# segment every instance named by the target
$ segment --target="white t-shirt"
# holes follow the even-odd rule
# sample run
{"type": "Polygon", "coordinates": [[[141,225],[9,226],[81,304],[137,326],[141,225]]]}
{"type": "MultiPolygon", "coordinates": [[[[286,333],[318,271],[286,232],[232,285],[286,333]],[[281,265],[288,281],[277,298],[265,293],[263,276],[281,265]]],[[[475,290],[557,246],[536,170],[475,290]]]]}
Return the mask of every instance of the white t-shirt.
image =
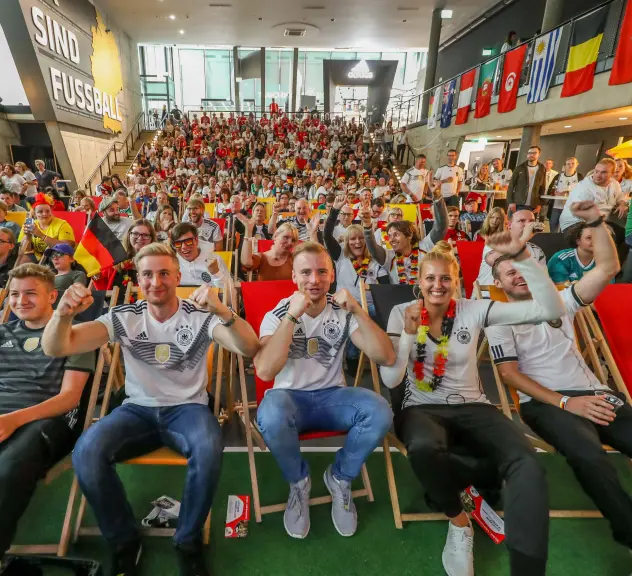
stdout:
{"type": "Polygon", "coordinates": [[[110,341],[121,343],[126,370],[125,389],[128,398],[124,401],[148,407],[170,406],[193,403],[207,405],[208,395],[206,390],[208,378],[206,356],[212,341],[213,330],[220,322],[218,317],[196,307],[189,301],[179,299],[179,309],[171,318],[162,323],[151,317],[145,299],[132,304],[117,306],[96,320],[107,326],[110,341]]]}
{"type": "Polygon", "coordinates": [[[572,189],[565,204],[563,211],[560,217],[560,227],[562,231],[574,224],[583,221],[573,215],[570,209],[571,205],[586,200],[593,200],[606,219],[619,200],[625,199],[618,182],[612,177],[607,187],[598,186],[593,181],[591,176],[585,178],[572,189]]]}
{"type": "MultiPolygon", "coordinates": [[[[351,260],[342,254],[339,259],[335,262],[337,286],[337,289],[346,288],[357,302],[361,302],[360,285],[360,277],[356,271],[351,260]]],[[[387,276],[388,274],[384,268],[376,261],[371,258],[368,268],[366,276],[364,280],[366,284],[377,284],[379,277],[387,276]]],[[[372,302],[372,297],[370,291],[367,291],[367,300],[372,302]]]]}
{"type": "Polygon", "coordinates": [[[495,171],[490,173],[490,179],[494,187],[497,183],[502,190],[496,191],[494,194],[494,198],[499,199],[506,199],[506,190],[512,177],[513,171],[507,168],[503,168],[501,171],[497,172],[495,171]]]}
{"type": "Polygon", "coordinates": [[[205,284],[215,287],[223,287],[225,282],[230,279],[230,275],[223,258],[214,254],[214,246],[208,242],[199,241],[199,245],[200,253],[196,259],[190,262],[186,260],[178,254],[178,259],[180,263],[181,278],[180,285],[185,286],[198,286],[205,284]],[[219,270],[217,274],[213,275],[209,272],[209,267],[213,261],[218,261],[219,270]]]}
{"type": "MultiPolygon", "coordinates": [[[[390,192],[390,188],[388,185],[382,186],[377,185],[373,190],[373,198],[375,199],[383,196],[390,192]]],[[[425,182],[423,183],[424,187],[425,187],[425,182]]]]}
{"type": "MultiPolygon", "coordinates": [[[[573,189],[579,182],[579,177],[577,171],[571,176],[566,176],[564,172],[562,172],[557,182],[556,189],[558,193],[569,191],[573,189]]],[[[558,209],[563,209],[566,202],[565,200],[555,200],[553,208],[558,209]]]]}
{"type": "MultiPolygon", "coordinates": [[[[429,169],[417,169],[413,166],[407,170],[401,179],[401,183],[406,185],[409,190],[418,197],[421,197],[425,189],[428,178],[429,169]]],[[[376,196],[374,191],[374,198],[376,196]]],[[[386,187],[387,191],[388,187],[386,187]]]]}
{"type": "MultiPolygon", "coordinates": [[[[487,286],[493,284],[494,282],[492,274],[492,267],[487,264],[485,257],[494,250],[486,244],[483,250],[483,255],[477,279],[480,286],[487,286]]],[[[531,257],[548,272],[546,261],[546,256],[540,247],[530,242],[527,242],[527,246],[529,250],[531,257]]]]}
{"type": "MultiPolygon", "coordinates": [[[[287,361],[275,379],[274,387],[305,391],[326,389],[335,386],[344,386],[345,382],[342,365],[345,346],[351,334],[359,327],[354,315],[347,312],[334,303],[332,295],[327,294],[327,305],[315,319],[304,313],[299,319],[299,324],[295,325],[287,361]]],[[[273,335],[289,309],[289,297],[280,301],[276,307],[265,315],[260,328],[260,338],[273,335]]]]}
{"type": "MultiPolygon", "coordinates": [[[[426,235],[419,243],[419,254],[416,275],[413,272],[413,265],[411,261],[412,251],[409,256],[403,259],[403,264],[406,276],[408,280],[415,280],[416,284],[419,268],[424,254],[430,251],[434,246],[434,242],[431,240],[430,235],[426,235]]],[[[389,272],[389,276],[392,284],[399,284],[399,279],[396,261],[397,257],[394,250],[386,249],[386,259],[383,267],[389,272]]]]}
{"type": "Polygon", "coordinates": [[[539,166],[537,163],[535,166],[529,166],[527,163],[528,179],[528,196],[527,194],[526,204],[530,206],[531,204],[531,199],[536,176],[539,166]]]}
{"type": "MultiPolygon", "coordinates": [[[[471,300],[461,299],[456,301],[456,315],[448,346],[448,357],[445,375],[439,388],[432,392],[425,392],[418,389],[415,383],[414,364],[416,357],[416,345],[412,347],[406,372],[405,391],[402,408],[422,404],[460,404],[465,402],[488,403],[479,380],[476,355],[480,329],[484,327],[491,301],[486,300],[471,300]]],[[[404,329],[404,319],[405,309],[418,301],[414,301],[395,306],[390,313],[387,328],[387,332],[397,351],[400,337],[404,329]]],[[[433,360],[437,349],[437,342],[428,334],[426,345],[424,372],[426,381],[432,381],[433,360]]]]}
{"type": "MultiPolygon", "coordinates": [[[[26,188],[26,194],[27,198],[31,198],[35,196],[37,192],[37,183],[26,188]]],[[[37,180],[34,175],[30,170],[26,170],[22,176],[26,182],[32,182],[37,180]]]]}
{"type": "Polygon", "coordinates": [[[456,195],[459,182],[463,182],[464,178],[464,174],[462,168],[457,165],[452,167],[445,165],[438,168],[433,177],[437,180],[443,180],[451,177],[453,178],[452,182],[441,184],[442,197],[447,198],[456,195]]]}
{"type": "MultiPolygon", "coordinates": [[[[572,286],[559,293],[567,313],[561,319],[561,325],[555,329],[549,322],[534,324],[507,326],[491,326],[485,329],[495,364],[518,361],[519,371],[541,385],[553,391],[580,390],[597,390],[606,389],[587,366],[577,347],[573,323],[574,316],[582,305],[572,286]]],[[[532,398],[519,391],[520,403],[530,401],[532,398]]]]}
{"type": "Polygon", "coordinates": [[[204,217],[203,222],[201,226],[197,228],[198,236],[202,241],[207,242],[220,242],[222,239],[222,235],[220,226],[214,221],[204,217]]]}

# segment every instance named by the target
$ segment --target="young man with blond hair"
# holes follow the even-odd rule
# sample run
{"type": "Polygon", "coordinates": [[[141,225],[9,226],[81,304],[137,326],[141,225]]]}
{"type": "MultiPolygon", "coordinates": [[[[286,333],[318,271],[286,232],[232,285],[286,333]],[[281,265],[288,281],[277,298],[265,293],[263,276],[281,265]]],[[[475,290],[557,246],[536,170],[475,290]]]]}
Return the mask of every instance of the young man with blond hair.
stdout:
{"type": "Polygon", "coordinates": [[[284,516],[284,527],[292,538],[306,538],[310,529],[309,504],[311,481],[308,466],[300,451],[299,434],[308,431],[347,431],[344,446],[336,453],[335,462],[325,470],[324,482],[332,497],[332,517],[335,528],[343,536],[353,536],[357,527],[357,516],[351,493],[351,482],[358,476],[367,457],[381,443],[391,424],[392,413],[385,399],[371,391],[360,387],[346,387],[342,366],[345,347],[349,339],[372,360],[382,365],[391,365],[395,360],[395,354],[389,338],[373,321],[345,288],[332,295],[328,293],[334,278],[333,264],[327,251],[320,244],[305,242],[294,251],[292,278],[298,289],[291,297],[282,299],[276,307],[266,314],[260,328],[261,349],[254,359],[255,368],[262,379],[274,382],[274,387],[267,392],[257,411],[257,424],[290,487],[290,494],[284,516]]]}
{"type": "Polygon", "coordinates": [[[187,458],[187,474],[177,530],[174,539],[182,576],[204,576],[208,574],[202,551],[202,529],[209,512],[221,469],[222,440],[220,427],[209,406],[208,381],[206,358],[208,349],[215,341],[232,352],[251,357],[258,351],[259,343],[251,327],[220,301],[216,293],[204,285],[198,288],[187,301],[177,297],[176,290],[181,278],[178,258],[167,245],[155,243],[143,247],[134,257],[140,288],[146,299],[129,305],[116,306],[95,321],[79,325],[72,325],[73,318],[91,304],[91,289],[76,283],[66,291],[45,331],[43,345],[47,354],[56,357],[97,349],[108,341],[120,342],[126,367],[125,390],[127,397],[125,403],[100,420],[83,435],[73,453],[73,464],[82,490],[93,509],[102,533],[113,550],[111,575],[136,576],[141,553],[140,534],[122,484],[115,470],[115,463],[156,450],[164,444],[187,458]]]}

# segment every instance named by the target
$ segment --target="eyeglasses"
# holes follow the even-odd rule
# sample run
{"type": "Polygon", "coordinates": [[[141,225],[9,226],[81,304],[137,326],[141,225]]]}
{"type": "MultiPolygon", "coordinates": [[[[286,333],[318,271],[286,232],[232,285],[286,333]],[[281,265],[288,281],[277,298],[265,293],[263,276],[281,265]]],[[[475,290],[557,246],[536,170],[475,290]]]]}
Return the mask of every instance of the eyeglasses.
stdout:
{"type": "Polygon", "coordinates": [[[143,240],[151,240],[152,236],[151,234],[147,233],[142,233],[132,232],[131,234],[130,232],[130,237],[134,240],[142,239],[143,240]]]}
{"type": "Polygon", "coordinates": [[[196,240],[195,238],[185,238],[187,239],[180,240],[176,240],[172,242],[172,246],[176,249],[178,249],[184,246],[190,247],[193,246],[196,240]]]}
{"type": "Polygon", "coordinates": [[[341,211],[340,216],[348,217],[353,216],[353,212],[342,212],[341,211]]]}
{"type": "Polygon", "coordinates": [[[53,251],[51,254],[51,258],[58,258],[68,255],[66,254],[61,252],[53,251]]]}

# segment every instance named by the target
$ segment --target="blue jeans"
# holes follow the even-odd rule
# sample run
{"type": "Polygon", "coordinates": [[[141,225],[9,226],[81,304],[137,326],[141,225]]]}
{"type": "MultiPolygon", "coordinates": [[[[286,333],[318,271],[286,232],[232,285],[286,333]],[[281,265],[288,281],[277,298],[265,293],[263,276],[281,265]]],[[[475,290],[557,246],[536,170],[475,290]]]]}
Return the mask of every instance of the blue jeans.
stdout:
{"type": "Polygon", "coordinates": [[[267,445],[282,471],[284,478],[290,483],[295,483],[309,476],[308,464],[303,458],[300,451],[299,435],[304,432],[327,431],[346,431],[347,435],[343,447],[337,451],[333,468],[333,473],[337,479],[351,481],[360,474],[362,465],[371,452],[379,445],[390,428],[393,416],[388,401],[368,389],[336,386],[316,391],[305,391],[275,388],[267,392],[257,411],[257,424],[267,445]]]}
{"type": "Polygon", "coordinates": [[[559,223],[560,219],[563,209],[551,208],[550,227],[550,232],[553,233],[559,232],[559,223]]]}
{"type": "Polygon", "coordinates": [[[166,445],[186,457],[188,462],[184,491],[174,543],[182,547],[193,547],[201,543],[202,528],[209,512],[220,475],[223,446],[220,425],[207,405],[189,404],[160,408],[152,408],[126,403],[90,427],[79,440],[73,453],[73,465],[81,488],[93,510],[102,533],[113,549],[119,549],[139,538],[139,530],[120,479],[115,470],[115,463],[145,454],[166,445]]]}

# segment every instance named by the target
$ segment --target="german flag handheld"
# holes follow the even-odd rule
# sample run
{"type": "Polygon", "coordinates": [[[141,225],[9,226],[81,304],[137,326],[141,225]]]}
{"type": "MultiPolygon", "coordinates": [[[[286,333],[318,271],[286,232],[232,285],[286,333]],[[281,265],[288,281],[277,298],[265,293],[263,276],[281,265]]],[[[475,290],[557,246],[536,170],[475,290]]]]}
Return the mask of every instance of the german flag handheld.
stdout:
{"type": "Polygon", "coordinates": [[[98,214],[95,214],[85,231],[81,240],[75,251],[75,260],[84,267],[89,277],[128,259],[129,257],[123,245],[98,214]]]}

